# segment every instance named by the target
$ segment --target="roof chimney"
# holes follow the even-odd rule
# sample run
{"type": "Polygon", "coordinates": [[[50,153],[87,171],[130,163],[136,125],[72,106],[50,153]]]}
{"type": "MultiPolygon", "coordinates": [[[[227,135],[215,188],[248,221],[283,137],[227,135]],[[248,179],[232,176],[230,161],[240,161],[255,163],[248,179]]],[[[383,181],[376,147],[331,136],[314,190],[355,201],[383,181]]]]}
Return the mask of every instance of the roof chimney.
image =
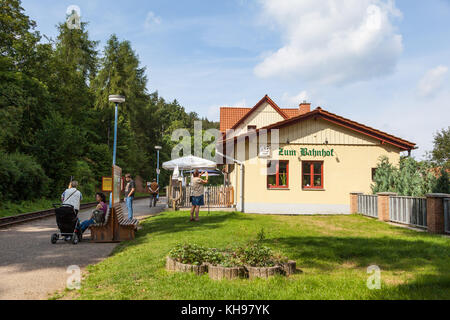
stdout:
{"type": "Polygon", "coordinates": [[[311,111],[311,103],[307,103],[305,99],[301,104],[300,102],[299,109],[300,112],[299,113],[300,115],[308,113],[311,111]]]}

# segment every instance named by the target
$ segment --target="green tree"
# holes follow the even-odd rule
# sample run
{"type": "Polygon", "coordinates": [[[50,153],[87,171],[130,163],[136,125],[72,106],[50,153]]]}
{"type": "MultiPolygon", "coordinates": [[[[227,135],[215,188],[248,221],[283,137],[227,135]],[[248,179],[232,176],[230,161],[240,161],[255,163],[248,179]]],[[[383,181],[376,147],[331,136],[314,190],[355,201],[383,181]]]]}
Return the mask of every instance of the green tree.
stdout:
{"type": "Polygon", "coordinates": [[[387,157],[381,157],[376,169],[376,172],[374,178],[374,182],[371,187],[373,193],[375,194],[379,192],[394,192],[404,196],[422,196],[432,191],[432,189],[435,183],[435,178],[432,172],[431,164],[426,161],[417,162],[413,157],[403,157],[400,159],[399,168],[390,163],[387,157]]]}
{"type": "Polygon", "coordinates": [[[432,159],[436,165],[445,167],[446,169],[450,169],[450,125],[447,129],[443,129],[434,136],[434,148],[431,154],[432,155],[432,159]]]}
{"type": "Polygon", "coordinates": [[[85,137],[80,127],[73,125],[69,122],[59,113],[53,112],[44,120],[44,128],[39,130],[36,134],[36,143],[31,149],[36,158],[44,169],[46,173],[53,181],[50,191],[57,192],[67,186],[71,177],[75,174],[75,169],[77,165],[77,161],[84,155],[84,146],[87,145],[85,137]]]}
{"type": "Polygon", "coordinates": [[[436,193],[443,193],[450,194],[450,181],[448,171],[444,168],[442,168],[440,173],[440,177],[437,180],[433,188],[433,192],[436,193]]]}

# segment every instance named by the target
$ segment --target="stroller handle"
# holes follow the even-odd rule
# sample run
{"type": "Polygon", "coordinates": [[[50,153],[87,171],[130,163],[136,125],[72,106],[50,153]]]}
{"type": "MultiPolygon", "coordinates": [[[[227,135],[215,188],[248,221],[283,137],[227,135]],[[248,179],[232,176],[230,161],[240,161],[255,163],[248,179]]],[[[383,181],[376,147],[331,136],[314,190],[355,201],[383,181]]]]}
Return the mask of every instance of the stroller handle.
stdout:
{"type": "Polygon", "coordinates": [[[52,206],[56,209],[62,207],[69,207],[74,208],[74,206],[69,204],[63,204],[60,203],[56,204],[52,204],[52,206]]]}

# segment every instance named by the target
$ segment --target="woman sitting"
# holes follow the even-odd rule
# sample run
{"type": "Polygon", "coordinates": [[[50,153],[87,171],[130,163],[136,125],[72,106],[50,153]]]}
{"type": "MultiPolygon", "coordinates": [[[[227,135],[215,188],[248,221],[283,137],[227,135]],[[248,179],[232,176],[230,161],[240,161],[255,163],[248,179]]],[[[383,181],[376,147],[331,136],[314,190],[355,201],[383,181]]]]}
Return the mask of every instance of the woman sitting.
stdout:
{"type": "MultiPolygon", "coordinates": [[[[96,196],[96,200],[98,203],[98,204],[95,210],[99,210],[103,212],[103,213],[105,217],[108,207],[106,203],[106,198],[104,194],[102,193],[97,193],[96,196]]],[[[86,220],[81,223],[81,232],[84,233],[86,229],[87,230],[89,226],[96,223],[92,216],[89,220],[86,220]]]]}

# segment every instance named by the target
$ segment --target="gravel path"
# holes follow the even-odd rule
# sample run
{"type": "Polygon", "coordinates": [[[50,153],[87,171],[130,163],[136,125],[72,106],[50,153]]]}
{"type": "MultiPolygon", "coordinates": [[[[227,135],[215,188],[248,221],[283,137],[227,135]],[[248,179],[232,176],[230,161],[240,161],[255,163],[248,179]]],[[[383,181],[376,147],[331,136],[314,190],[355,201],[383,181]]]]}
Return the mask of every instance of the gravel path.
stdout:
{"type": "MultiPolygon", "coordinates": [[[[71,275],[65,272],[70,265],[78,265],[83,273],[87,265],[98,263],[109,255],[117,243],[95,244],[97,243],[82,242],[76,245],[59,241],[54,246],[50,241],[50,237],[57,229],[55,217],[51,217],[14,226],[4,229],[0,229],[0,300],[23,299],[46,299],[57,291],[65,288],[67,279],[71,275]]],[[[156,208],[149,208],[149,199],[134,201],[134,217],[140,219],[159,213],[165,209],[165,204],[161,201],[156,208]]],[[[79,216],[81,222],[89,217],[92,209],[82,210],[79,216]]],[[[83,237],[89,238],[90,234],[87,230],[83,237]]]]}

